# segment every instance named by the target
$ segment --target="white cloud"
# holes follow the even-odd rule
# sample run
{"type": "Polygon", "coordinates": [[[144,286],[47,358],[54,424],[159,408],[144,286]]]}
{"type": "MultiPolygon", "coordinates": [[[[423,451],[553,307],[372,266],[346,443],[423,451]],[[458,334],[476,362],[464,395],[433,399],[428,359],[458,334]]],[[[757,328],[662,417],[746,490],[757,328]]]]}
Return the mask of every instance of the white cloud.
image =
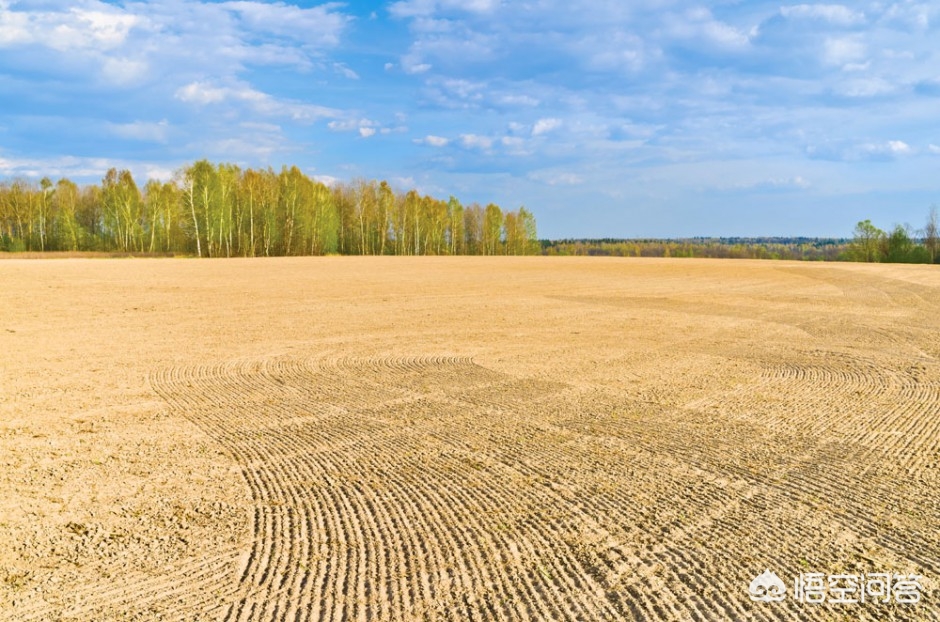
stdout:
{"type": "Polygon", "coordinates": [[[751,181],[738,182],[729,184],[720,184],[715,187],[721,190],[768,190],[773,191],[800,190],[809,188],[811,185],[807,179],[799,175],[791,177],[773,177],[751,181]]]}
{"type": "Polygon", "coordinates": [[[896,86],[882,78],[874,77],[872,78],[862,78],[845,81],[836,85],[836,92],[847,97],[860,98],[871,97],[888,94],[896,90],[896,86]]]}
{"type": "Polygon", "coordinates": [[[858,37],[844,37],[842,38],[829,38],[824,42],[823,55],[824,60],[828,65],[840,66],[850,63],[856,63],[863,60],[866,54],[866,46],[858,37]]]}
{"type": "Polygon", "coordinates": [[[413,49],[411,52],[402,56],[400,60],[400,66],[405,73],[413,75],[425,73],[429,71],[433,66],[424,60],[423,55],[413,49]]]}
{"type": "Polygon", "coordinates": [[[306,8],[280,2],[263,2],[235,1],[221,3],[221,8],[237,13],[243,22],[252,32],[277,35],[293,39],[306,45],[321,47],[330,47],[339,44],[339,37],[349,18],[333,11],[336,5],[328,4],[306,8]]]}
{"type": "Polygon", "coordinates": [[[223,102],[229,97],[229,89],[217,87],[201,82],[193,82],[177,90],[175,95],[177,99],[186,102],[201,104],[209,104],[223,102]]]}
{"type": "Polygon", "coordinates": [[[422,139],[415,139],[415,143],[419,144],[423,144],[434,147],[442,147],[446,146],[450,143],[449,139],[439,136],[433,135],[429,135],[422,139]]]}
{"type": "Polygon", "coordinates": [[[346,118],[344,119],[338,119],[330,122],[326,125],[330,130],[338,132],[357,132],[361,137],[366,138],[373,136],[379,130],[379,123],[366,118],[346,118]]]}
{"type": "Polygon", "coordinates": [[[129,45],[133,29],[144,30],[150,25],[146,13],[139,15],[127,10],[119,9],[107,3],[91,0],[85,3],[89,8],[62,7],[66,10],[14,10],[5,4],[0,14],[0,47],[36,44],[62,53],[76,52],[102,54],[129,45]]]}
{"type": "Polygon", "coordinates": [[[902,141],[898,140],[891,140],[886,143],[886,149],[892,153],[900,155],[907,154],[911,153],[912,149],[908,144],[902,141]]]}
{"type": "Polygon", "coordinates": [[[329,187],[335,186],[341,182],[340,178],[334,176],[323,174],[314,174],[311,178],[329,187]]]}
{"type": "Polygon", "coordinates": [[[670,15],[668,22],[668,32],[674,37],[680,39],[699,39],[725,49],[733,50],[746,48],[751,40],[749,34],[734,26],[715,19],[707,8],[696,8],[687,11],[682,15],[670,15]]]}
{"type": "Polygon", "coordinates": [[[562,120],[555,118],[545,118],[537,120],[532,130],[532,136],[539,136],[550,132],[558,128],[562,125],[562,120]]]}
{"type": "Polygon", "coordinates": [[[517,95],[511,94],[499,97],[497,101],[501,104],[509,106],[532,107],[540,106],[540,100],[534,97],[527,95],[517,95]]]}
{"type": "Polygon", "coordinates": [[[464,79],[448,79],[430,78],[426,82],[425,96],[441,106],[449,108],[475,108],[481,106],[490,94],[486,83],[464,79]]]}
{"type": "Polygon", "coordinates": [[[114,49],[125,43],[132,28],[144,20],[139,16],[117,12],[112,9],[106,12],[72,9],[66,12],[30,13],[27,17],[33,38],[28,42],[41,44],[60,51],[81,50],[85,49],[103,51],[114,49]]]}
{"type": "Polygon", "coordinates": [[[486,150],[489,150],[492,146],[494,142],[492,138],[475,134],[461,134],[460,137],[462,145],[467,148],[486,150]]]}
{"type": "Polygon", "coordinates": [[[940,155],[940,146],[933,144],[929,144],[928,147],[928,151],[932,154],[936,155],[940,155]]]}
{"type": "Polygon", "coordinates": [[[570,186],[579,185],[584,183],[584,178],[577,174],[565,171],[548,170],[530,172],[527,176],[531,180],[550,186],[570,186]]]}
{"type": "Polygon", "coordinates": [[[843,5],[831,4],[800,4],[780,8],[780,15],[789,18],[804,18],[819,19],[835,25],[844,26],[851,26],[864,23],[866,19],[864,13],[856,12],[843,5]]]}
{"type": "Polygon", "coordinates": [[[143,185],[149,179],[156,179],[166,181],[172,178],[174,166],[166,163],[104,158],[66,156],[58,155],[44,158],[36,158],[0,157],[0,175],[11,177],[26,177],[34,180],[46,175],[54,180],[58,178],[67,177],[73,180],[100,180],[110,168],[130,170],[139,185],[143,185]]]}
{"type": "Polygon", "coordinates": [[[100,0],[83,0],[71,3],[40,2],[37,8],[31,9],[32,3],[18,2],[0,11],[0,48],[33,45],[69,56],[62,58],[68,63],[84,58],[103,68],[107,79],[120,83],[137,82],[146,68],[154,68],[153,76],[184,73],[232,77],[244,69],[245,64],[289,64],[308,69],[321,62],[322,51],[337,45],[350,20],[335,3],[305,8],[283,2],[168,0],[123,3],[119,6],[100,0]]]}
{"type": "Polygon", "coordinates": [[[589,35],[577,43],[576,49],[579,54],[587,59],[586,64],[593,71],[620,71],[625,69],[629,71],[638,71],[644,66],[647,55],[645,49],[646,45],[642,38],[636,34],[619,30],[605,37],[603,43],[599,45],[595,36],[589,35]]]}
{"type": "Polygon", "coordinates": [[[265,115],[286,117],[299,122],[311,122],[324,118],[333,118],[339,116],[339,111],[322,106],[287,100],[280,100],[266,93],[256,90],[245,84],[237,84],[233,86],[219,86],[205,82],[194,82],[177,89],[175,94],[176,98],[182,101],[199,105],[221,104],[227,102],[243,103],[256,113],[265,115]]]}
{"type": "Polygon", "coordinates": [[[130,85],[142,82],[149,74],[149,65],[144,61],[126,58],[106,58],[102,67],[102,74],[107,82],[118,85],[130,85]]]}
{"type": "Polygon", "coordinates": [[[436,14],[441,11],[457,11],[469,13],[490,13],[500,5],[500,0],[402,0],[389,5],[389,13],[396,17],[405,18],[428,17],[436,14]]]}
{"type": "Polygon", "coordinates": [[[334,63],[333,65],[334,71],[347,78],[353,80],[359,80],[360,76],[354,71],[344,64],[342,63],[334,63]]]}
{"type": "Polygon", "coordinates": [[[169,126],[169,122],[165,119],[158,122],[137,121],[125,124],[110,124],[109,129],[113,134],[122,138],[160,143],[164,143],[167,141],[169,126]]]}
{"type": "Polygon", "coordinates": [[[500,142],[503,146],[508,154],[516,156],[522,156],[531,155],[532,151],[528,148],[528,144],[526,140],[520,137],[508,136],[500,138],[500,142]]]}

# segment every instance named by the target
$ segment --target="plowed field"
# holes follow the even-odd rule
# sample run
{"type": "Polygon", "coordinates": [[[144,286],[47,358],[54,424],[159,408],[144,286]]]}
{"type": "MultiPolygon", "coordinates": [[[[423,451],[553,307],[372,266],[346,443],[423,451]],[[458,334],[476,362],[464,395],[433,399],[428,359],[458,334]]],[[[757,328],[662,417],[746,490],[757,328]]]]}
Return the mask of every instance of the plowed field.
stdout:
{"type": "Polygon", "coordinates": [[[4,260],[0,269],[0,620],[782,620],[940,620],[940,272],[937,267],[773,262],[575,258],[388,258],[228,260],[122,259],[4,260]],[[919,575],[916,605],[868,594],[866,602],[835,603],[839,587],[861,581],[846,600],[866,595],[865,576],[919,575]],[[750,581],[768,569],[783,579],[789,593],[779,602],[754,601],[750,581]],[[830,582],[825,603],[797,602],[793,580],[817,573],[830,582]]]}

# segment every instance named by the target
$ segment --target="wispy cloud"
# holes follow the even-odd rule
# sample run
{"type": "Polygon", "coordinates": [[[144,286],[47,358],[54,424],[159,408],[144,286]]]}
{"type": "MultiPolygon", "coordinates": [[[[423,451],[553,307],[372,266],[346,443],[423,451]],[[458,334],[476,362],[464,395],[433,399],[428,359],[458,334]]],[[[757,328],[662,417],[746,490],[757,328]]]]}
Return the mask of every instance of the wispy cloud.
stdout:
{"type": "Polygon", "coordinates": [[[257,90],[245,84],[237,84],[230,86],[219,86],[209,82],[193,82],[178,89],[175,95],[178,100],[199,105],[209,105],[229,102],[244,103],[257,113],[267,116],[283,116],[299,122],[310,122],[326,118],[334,118],[340,115],[338,110],[312,104],[275,98],[269,94],[257,90]]]}
{"type": "Polygon", "coordinates": [[[168,121],[164,119],[158,122],[136,121],[131,123],[121,124],[110,124],[109,126],[112,133],[119,137],[129,139],[162,143],[166,143],[168,138],[168,134],[170,127],[168,121]]]}
{"type": "Polygon", "coordinates": [[[859,25],[865,23],[866,19],[864,12],[857,12],[843,5],[835,4],[801,4],[781,7],[780,14],[790,19],[815,19],[822,20],[831,24],[846,27],[859,25]]]}

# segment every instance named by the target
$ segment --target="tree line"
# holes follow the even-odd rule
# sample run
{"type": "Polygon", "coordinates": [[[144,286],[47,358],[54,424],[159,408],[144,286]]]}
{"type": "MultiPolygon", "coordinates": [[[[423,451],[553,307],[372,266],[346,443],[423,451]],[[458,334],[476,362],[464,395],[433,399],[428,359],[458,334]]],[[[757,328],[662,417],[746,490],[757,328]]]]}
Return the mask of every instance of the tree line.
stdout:
{"type": "Polygon", "coordinates": [[[897,225],[889,232],[880,229],[867,219],[858,223],[854,231],[854,237],[847,251],[847,258],[853,261],[899,263],[940,263],[940,230],[938,230],[938,215],[936,207],[932,207],[924,228],[920,232],[914,233],[909,226],[897,225]]]}
{"type": "Polygon", "coordinates": [[[484,207],[475,203],[465,206],[453,196],[445,201],[412,191],[396,192],[387,182],[360,180],[328,186],[304,174],[296,167],[254,169],[203,160],[183,167],[170,182],[151,179],[140,189],[129,170],[110,169],[100,184],[80,186],[65,177],[54,183],[46,176],[38,182],[21,178],[0,183],[0,251],[97,251],[184,254],[206,257],[348,254],[371,255],[522,255],[539,253],[535,216],[524,207],[510,212],[492,203],[484,207]]]}
{"type": "Polygon", "coordinates": [[[741,237],[719,238],[696,237],[680,239],[572,239],[552,241],[542,240],[542,254],[553,255],[637,257],[663,257],[803,260],[810,261],[835,261],[840,259],[848,247],[849,240],[845,239],[800,237],[796,238],[772,237],[745,238],[741,237]]]}
{"type": "Polygon", "coordinates": [[[853,238],[764,237],[695,238],[673,239],[583,239],[543,240],[540,242],[543,255],[609,256],[626,257],[681,257],[800,260],[807,261],[839,261],[940,264],[940,225],[936,206],[930,210],[924,229],[915,231],[908,225],[897,225],[889,232],[879,229],[867,219],[856,224],[853,238]]]}

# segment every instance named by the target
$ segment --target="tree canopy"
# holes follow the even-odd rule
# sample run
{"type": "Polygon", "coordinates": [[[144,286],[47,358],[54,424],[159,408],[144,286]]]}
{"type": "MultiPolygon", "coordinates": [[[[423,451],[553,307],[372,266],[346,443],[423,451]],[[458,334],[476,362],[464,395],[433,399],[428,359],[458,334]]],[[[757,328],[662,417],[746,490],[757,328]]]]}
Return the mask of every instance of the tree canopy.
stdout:
{"type": "Polygon", "coordinates": [[[446,201],[411,191],[397,193],[387,182],[360,180],[329,186],[307,176],[296,167],[253,169],[201,160],[181,169],[171,182],[149,180],[141,189],[128,170],[110,169],[100,184],[81,187],[67,179],[33,181],[20,178],[0,183],[0,251],[107,251],[190,254],[205,257],[347,254],[376,255],[536,254],[540,251],[534,215],[524,207],[509,212],[494,204],[465,206],[453,195],[446,201]]]}

